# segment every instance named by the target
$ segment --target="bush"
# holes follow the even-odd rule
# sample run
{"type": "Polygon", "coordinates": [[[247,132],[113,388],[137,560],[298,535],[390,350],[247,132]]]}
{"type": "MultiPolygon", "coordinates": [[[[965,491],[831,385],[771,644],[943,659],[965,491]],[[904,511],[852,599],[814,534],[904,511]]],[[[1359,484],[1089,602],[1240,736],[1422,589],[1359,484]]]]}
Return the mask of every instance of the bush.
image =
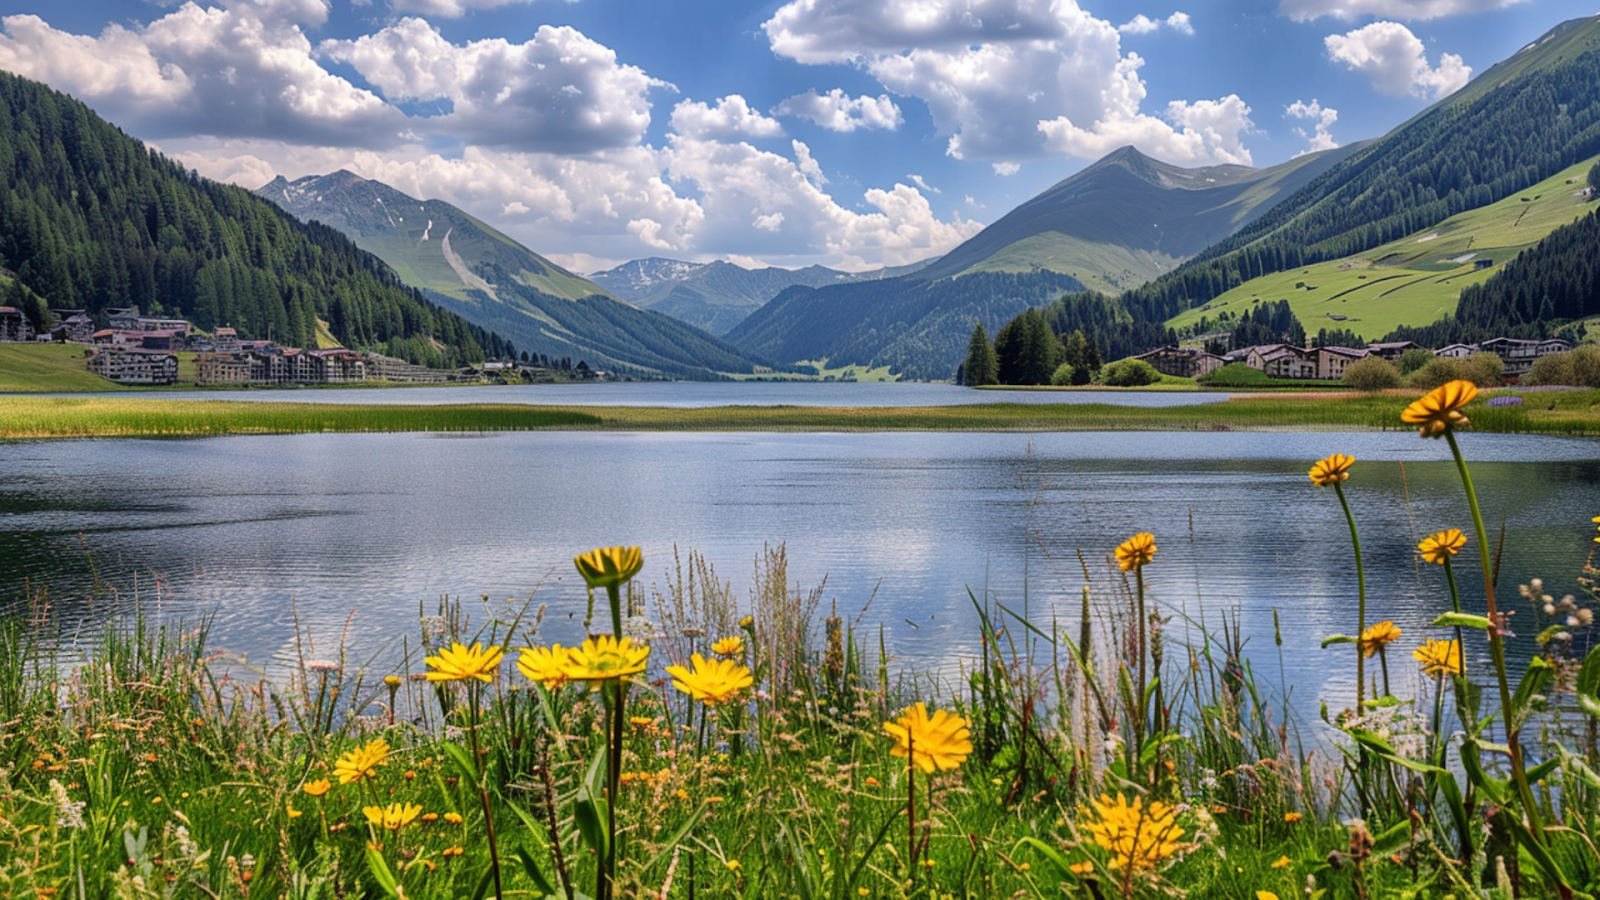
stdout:
{"type": "Polygon", "coordinates": [[[1253,386],[1269,383],[1270,379],[1265,373],[1242,363],[1233,363],[1221,367],[1196,380],[1205,385],[1230,387],[1235,386],[1253,386]]]}
{"type": "Polygon", "coordinates": [[[1071,386],[1074,382],[1075,368],[1069,363],[1061,363],[1053,372],[1050,383],[1054,386],[1071,386]]]}
{"type": "Polygon", "coordinates": [[[1582,387],[1600,387],[1600,347],[1593,345],[1582,345],[1572,351],[1547,355],[1534,360],[1532,371],[1522,379],[1524,383],[1532,385],[1564,385],[1582,387]]]}
{"type": "Polygon", "coordinates": [[[1435,358],[1430,351],[1420,348],[1413,348],[1404,352],[1400,358],[1399,375],[1409,375],[1417,370],[1422,368],[1435,358]]]}
{"type": "Polygon", "coordinates": [[[1438,357],[1407,377],[1408,386],[1423,390],[1431,390],[1453,380],[1468,380],[1481,387],[1493,387],[1503,384],[1503,363],[1497,355],[1490,353],[1477,353],[1465,359],[1438,357]]]}
{"type": "Polygon", "coordinates": [[[1108,386],[1136,387],[1158,383],[1161,379],[1161,374],[1150,364],[1142,360],[1126,359],[1106,365],[1101,371],[1103,383],[1108,386]]]}
{"type": "Polygon", "coordinates": [[[1377,391],[1398,387],[1402,384],[1401,372],[1389,361],[1377,356],[1367,356],[1350,364],[1342,377],[1342,384],[1352,389],[1362,391],[1377,391]]]}

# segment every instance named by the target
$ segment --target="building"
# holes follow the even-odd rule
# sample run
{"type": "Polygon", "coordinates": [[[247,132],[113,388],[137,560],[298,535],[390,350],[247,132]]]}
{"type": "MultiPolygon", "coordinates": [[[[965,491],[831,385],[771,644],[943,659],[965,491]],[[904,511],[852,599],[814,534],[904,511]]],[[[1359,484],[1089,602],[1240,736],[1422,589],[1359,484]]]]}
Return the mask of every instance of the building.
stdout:
{"type": "Polygon", "coordinates": [[[1371,355],[1375,355],[1390,361],[1398,362],[1406,351],[1417,349],[1426,349],[1412,341],[1402,341],[1398,342],[1374,343],[1368,345],[1367,349],[1371,355]]]}
{"type": "Polygon", "coordinates": [[[350,383],[366,381],[366,364],[360,353],[346,349],[329,349],[325,350],[308,351],[308,355],[313,359],[317,368],[317,381],[324,383],[350,383]]]}
{"type": "Polygon", "coordinates": [[[51,310],[52,322],[52,334],[60,334],[60,339],[86,343],[90,341],[91,335],[95,332],[94,319],[83,310],[67,310],[51,310]]]}
{"type": "Polygon", "coordinates": [[[1313,379],[1317,377],[1317,364],[1314,351],[1286,344],[1255,345],[1229,354],[1224,358],[1231,362],[1242,362],[1275,378],[1313,379]]]}
{"type": "Polygon", "coordinates": [[[180,332],[186,335],[194,330],[190,321],[184,319],[141,316],[138,306],[108,310],[109,324],[112,329],[127,331],[161,331],[180,332]]]}
{"type": "Polygon", "coordinates": [[[1504,365],[1504,373],[1507,378],[1519,377],[1531,370],[1534,360],[1540,357],[1572,349],[1572,344],[1562,339],[1556,338],[1544,340],[1521,339],[1498,337],[1481,342],[1482,351],[1493,353],[1500,357],[1504,365]]]}
{"type": "Polygon", "coordinates": [[[91,372],[112,381],[123,384],[165,385],[176,384],[178,377],[178,358],[171,353],[122,347],[105,347],[88,351],[87,368],[91,372]]]}
{"type": "Polygon", "coordinates": [[[0,306],[0,342],[13,342],[32,341],[34,337],[34,332],[24,313],[19,309],[8,306],[0,306]]]}
{"type": "Polygon", "coordinates": [[[1208,374],[1224,365],[1224,357],[1196,348],[1167,345],[1133,357],[1148,363],[1164,375],[1192,378],[1208,374]]]}
{"type": "Polygon", "coordinates": [[[362,354],[368,378],[395,382],[418,383],[443,383],[461,380],[456,372],[430,369],[412,364],[400,359],[372,352],[362,354]]]}
{"type": "Polygon", "coordinates": [[[1327,380],[1337,380],[1342,379],[1348,366],[1355,361],[1369,356],[1369,350],[1335,346],[1316,347],[1313,353],[1315,362],[1316,378],[1327,380]]]}
{"type": "Polygon", "coordinates": [[[1456,359],[1463,359],[1481,351],[1477,344],[1454,343],[1434,351],[1435,357],[1444,357],[1456,359]]]}
{"type": "Polygon", "coordinates": [[[196,359],[196,383],[201,384],[245,384],[251,382],[251,358],[246,354],[235,352],[229,353],[212,352],[197,354],[196,359]]]}
{"type": "Polygon", "coordinates": [[[240,343],[236,330],[230,327],[223,326],[215,329],[214,338],[214,344],[217,352],[232,353],[240,350],[240,343]]]}

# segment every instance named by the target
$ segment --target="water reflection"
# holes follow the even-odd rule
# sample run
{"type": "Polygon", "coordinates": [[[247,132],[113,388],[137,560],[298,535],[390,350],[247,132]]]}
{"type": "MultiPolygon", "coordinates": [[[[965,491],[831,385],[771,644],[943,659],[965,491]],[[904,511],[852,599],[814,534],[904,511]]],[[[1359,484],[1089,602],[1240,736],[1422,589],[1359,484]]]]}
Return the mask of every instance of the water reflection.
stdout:
{"type": "MultiPolygon", "coordinates": [[[[1275,684],[1280,674],[1271,613],[1281,610],[1283,674],[1302,712],[1353,692],[1348,648],[1319,650],[1324,634],[1354,630],[1354,572],[1339,504],[1305,478],[1310,461],[1340,449],[1360,460],[1348,490],[1363,530],[1374,613],[1405,628],[1404,649],[1448,603],[1438,567],[1418,565],[1410,549],[1427,532],[1470,523],[1444,446],[1405,434],[648,434],[528,433],[466,439],[411,435],[309,435],[180,441],[92,441],[0,446],[0,598],[46,587],[64,621],[88,625],[127,611],[131,595],[85,603],[96,573],[140,573],[140,599],[167,614],[214,614],[216,642],[260,662],[287,657],[297,616],[324,648],[347,636],[361,657],[394,653],[439,596],[527,598],[550,604],[545,637],[570,641],[579,631],[585,592],[569,561],[576,551],[624,541],[644,545],[647,577],[663,582],[675,546],[699,548],[742,593],[762,545],[786,541],[797,586],[827,582],[826,599],[853,616],[877,592],[863,622],[883,628],[890,651],[908,664],[953,676],[977,648],[969,586],[1047,623],[1075,628],[1085,561],[1097,596],[1113,597],[1107,551],[1133,531],[1152,530],[1162,550],[1148,572],[1153,597],[1181,616],[1170,626],[1178,635],[1236,613],[1258,672],[1275,684]]],[[[1579,439],[1467,435],[1464,441],[1492,527],[1507,521],[1501,594],[1517,611],[1522,653],[1536,629],[1514,586],[1537,575],[1556,596],[1572,591],[1590,544],[1588,519],[1600,506],[1600,442],[1579,439]]],[[[1475,564],[1458,566],[1464,599],[1482,595],[1475,564]]],[[[1404,653],[1394,673],[1413,668],[1404,653]]]]}

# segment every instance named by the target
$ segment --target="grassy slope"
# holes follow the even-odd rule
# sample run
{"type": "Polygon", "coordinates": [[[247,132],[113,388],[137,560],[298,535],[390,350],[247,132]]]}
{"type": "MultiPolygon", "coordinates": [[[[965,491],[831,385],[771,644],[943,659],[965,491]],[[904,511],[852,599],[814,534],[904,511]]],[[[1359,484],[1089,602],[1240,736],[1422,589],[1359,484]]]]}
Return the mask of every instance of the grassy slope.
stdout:
{"type": "MultiPolygon", "coordinates": [[[[320,432],[472,432],[550,430],[811,432],[816,431],[1115,431],[1322,430],[1409,429],[1398,416],[1415,391],[1370,395],[1252,396],[1215,404],[1167,408],[1139,408],[1100,404],[1066,405],[996,404],[916,408],[760,407],[740,406],[692,409],[629,407],[540,407],[505,405],[378,406],[166,400],[154,397],[106,398],[0,398],[0,439],[161,436],[168,437],[320,432]]],[[[1600,435],[1600,390],[1530,394],[1525,406],[1491,409],[1478,402],[1469,411],[1477,431],[1600,435]]]]}
{"type": "Polygon", "coordinates": [[[82,346],[65,344],[34,344],[0,343],[0,392],[112,391],[126,388],[88,372],[85,366],[82,346]]]}
{"type": "Polygon", "coordinates": [[[1184,312],[1167,321],[1170,327],[1182,327],[1227,310],[1239,314],[1257,303],[1286,299],[1307,331],[1314,333],[1320,328],[1347,328],[1372,341],[1402,325],[1425,325],[1454,312],[1461,288],[1488,279],[1518,253],[1586,213],[1588,206],[1577,194],[1593,160],[1575,165],[1529,189],[1491,205],[1455,216],[1423,233],[1411,235],[1364,254],[1253,279],[1201,307],[1184,312]],[[1475,259],[1494,259],[1492,268],[1475,270],[1475,259]],[[1343,322],[1329,318],[1329,314],[1347,316],[1343,322]]]}

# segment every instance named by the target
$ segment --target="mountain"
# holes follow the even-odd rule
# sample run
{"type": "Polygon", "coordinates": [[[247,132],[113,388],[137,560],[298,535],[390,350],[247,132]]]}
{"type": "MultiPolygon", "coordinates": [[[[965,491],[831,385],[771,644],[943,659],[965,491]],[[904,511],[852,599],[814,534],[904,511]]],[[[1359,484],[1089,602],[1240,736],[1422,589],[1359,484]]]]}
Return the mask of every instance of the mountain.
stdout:
{"type": "Polygon", "coordinates": [[[1255,220],[1279,201],[1366,145],[1362,142],[1299,157],[1264,170],[1235,165],[1183,168],[1149,158],[1130,145],[1117,150],[1017,207],[923,271],[924,278],[935,279],[982,271],[1025,272],[1042,268],[1071,275],[1090,289],[1109,292],[1130,288],[1156,277],[1255,220]]]}
{"type": "Polygon", "coordinates": [[[643,375],[685,378],[715,378],[721,373],[750,373],[757,363],[713,336],[661,313],[642,310],[618,299],[602,287],[551,262],[456,207],[439,200],[421,201],[385,184],[341,171],[289,182],[281,176],[256,191],[301,219],[319,221],[342,232],[393,267],[400,277],[449,310],[506,336],[520,350],[549,357],[581,359],[594,368],[620,369],[643,375]]]}
{"type": "Polygon", "coordinates": [[[232,324],[244,338],[271,338],[289,346],[317,347],[318,320],[326,321],[334,339],[355,349],[375,349],[429,365],[455,365],[506,352],[501,338],[429,303],[421,293],[404,285],[387,266],[333,229],[299,221],[247,191],[202,178],[121,132],[78,101],[36,82],[0,72],[0,206],[0,266],[14,272],[35,328],[42,325],[46,307],[83,308],[93,314],[135,305],[148,314],[181,316],[205,330],[232,324]]]}
{"type": "Polygon", "coordinates": [[[657,257],[631,261],[620,266],[590,275],[591,280],[639,307],[659,311],[718,335],[727,333],[757,309],[788,288],[796,286],[815,287],[891,277],[923,269],[933,259],[906,266],[863,273],[849,273],[820,266],[792,270],[774,267],[750,270],[729,262],[694,263],[657,257]]]}
{"type": "Polygon", "coordinates": [[[1191,307],[1201,306],[1250,279],[1370,252],[1387,243],[1427,231],[1448,218],[1504,200],[1600,152],[1600,20],[1600,16],[1565,22],[1452,95],[1335,165],[1249,225],[1177,269],[1120,297],[1135,318],[1161,322],[1191,307]]]}

